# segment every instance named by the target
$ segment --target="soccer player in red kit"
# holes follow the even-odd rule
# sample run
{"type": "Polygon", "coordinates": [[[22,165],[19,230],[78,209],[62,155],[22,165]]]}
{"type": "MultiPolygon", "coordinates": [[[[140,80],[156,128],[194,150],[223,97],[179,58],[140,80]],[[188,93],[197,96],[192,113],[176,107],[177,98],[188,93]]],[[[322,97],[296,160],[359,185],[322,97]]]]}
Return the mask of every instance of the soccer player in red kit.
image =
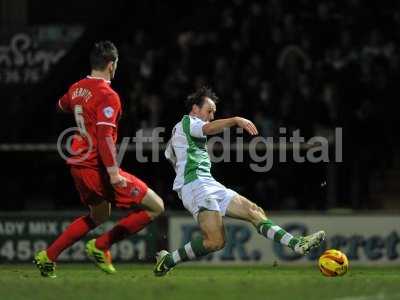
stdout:
{"type": "Polygon", "coordinates": [[[89,258],[93,260],[100,269],[109,274],[116,272],[111,260],[110,250],[111,245],[142,229],[165,210],[162,199],[142,181],[135,176],[121,170],[116,161],[116,145],[118,122],[121,115],[121,104],[118,94],[110,87],[110,82],[114,77],[118,61],[118,50],[110,41],[102,41],[94,45],[90,55],[91,75],[73,84],[65,95],[59,100],[58,105],[59,110],[73,114],[78,129],[73,138],[71,148],[72,156],[67,159],[68,164],[82,203],[89,208],[89,214],[75,219],[55,241],[45,250],[38,252],[33,260],[43,276],[48,277],[55,277],[55,267],[57,258],[61,252],[82,238],[90,231],[108,219],[111,212],[111,205],[121,208],[136,208],[129,214],[120,220],[111,230],[92,240],[86,244],[86,252],[89,258]]]}

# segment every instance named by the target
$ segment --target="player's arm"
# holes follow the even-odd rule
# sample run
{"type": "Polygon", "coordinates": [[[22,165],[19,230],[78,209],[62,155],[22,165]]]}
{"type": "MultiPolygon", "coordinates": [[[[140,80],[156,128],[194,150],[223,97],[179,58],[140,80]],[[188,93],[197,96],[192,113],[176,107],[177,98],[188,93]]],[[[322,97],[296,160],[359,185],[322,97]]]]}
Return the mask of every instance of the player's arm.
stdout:
{"type": "Polygon", "coordinates": [[[236,126],[237,126],[244,129],[251,135],[257,135],[258,131],[256,127],[251,121],[244,118],[238,117],[234,117],[230,118],[222,119],[217,120],[207,123],[202,126],[202,131],[204,135],[212,135],[217,134],[221,132],[226,128],[230,128],[236,126]]]}
{"type": "Polygon", "coordinates": [[[121,186],[126,186],[125,178],[119,174],[119,167],[117,163],[116,156],[116,146],[114,142],[113,137],[115,133],[116,128],[111,125],[103,124],[99,124],[97,127],[97,131],[98,151],[101,161],[106,168],[112,185],[121,186]]]}
{"type": "Polygon", "coordinates": [[[70,107],[70,101],[69,94],[68,92],[62,96],[58,101],[56,105],[56,110],[57,112],[68,113],[72,112],[72,111],[70,107]]]}
{"type": "Polygon", "coordinates": [[[101,161],[105,167],[110,178],[110,183],[115,186],[126,186],[126,181],[124,177],[119,174],[119,167],[116,158],[116,146],[113,138],[117,127],[117,122],[120,110],[120,105],[119,98],[114,95],[107,95],[102,103],[97,107],[97,122],[96,124],[97,128],[96,133],[97,135],[98,151],[101,161]]]}

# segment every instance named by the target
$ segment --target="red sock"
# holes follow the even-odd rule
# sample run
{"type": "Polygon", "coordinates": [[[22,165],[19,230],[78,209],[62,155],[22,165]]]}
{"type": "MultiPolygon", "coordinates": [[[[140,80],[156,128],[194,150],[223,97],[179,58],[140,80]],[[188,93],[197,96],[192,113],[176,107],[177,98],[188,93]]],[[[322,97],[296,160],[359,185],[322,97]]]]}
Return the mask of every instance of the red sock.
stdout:
{"type": "Polygon", "coordinates": [[[69,247],[84,236],[91,230],[97,226],[92,220],[89,216],[81,216],[72,222],[58,238],[48,247],[47,251],[47,255],[50,260],[55,261],[62,251],[69,247]]]}
{"type": "Polygon", "coordinates": [[[122,219],[109,231],[103,234],[96,239],[96,244],[95,244],[98,249],[108,250],[111,246],[113,244],[124,239],[129,235],[131,235],[143,229],[146,225],[150,223],[151,219],[148,213],[143,210],[131,213],[126,217],[122,219]]]}

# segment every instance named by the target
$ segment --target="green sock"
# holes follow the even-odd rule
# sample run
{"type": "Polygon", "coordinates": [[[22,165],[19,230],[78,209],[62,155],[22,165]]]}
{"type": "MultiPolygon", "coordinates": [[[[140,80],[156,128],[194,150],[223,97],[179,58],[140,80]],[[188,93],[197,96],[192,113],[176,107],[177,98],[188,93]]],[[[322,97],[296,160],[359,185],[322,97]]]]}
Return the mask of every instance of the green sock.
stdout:
{"type": "Polygon", "coordinates": [[[192,260],[194,260],[198,258],[206,255],[210,253],[209,251],[204,248],[203,241],[203,237],[199,237],[195,239],[194,239],[190,242],[186,244],[182,247],[172,252],[170,257],[166,260],[166,264],[168,268],[170,268],[181,262],[192,260]]]}
{"type": "Polygon", "coordinates": [[[299,241],[300,240],[289,233],[279,226],[273,223],[270,219],[266,219],[266,220],[260,222],[260,223],[257,227],[258,232],[262,235],[269,239],[273,240],[289,247],[293,250],[295,246],[299,241]]]}

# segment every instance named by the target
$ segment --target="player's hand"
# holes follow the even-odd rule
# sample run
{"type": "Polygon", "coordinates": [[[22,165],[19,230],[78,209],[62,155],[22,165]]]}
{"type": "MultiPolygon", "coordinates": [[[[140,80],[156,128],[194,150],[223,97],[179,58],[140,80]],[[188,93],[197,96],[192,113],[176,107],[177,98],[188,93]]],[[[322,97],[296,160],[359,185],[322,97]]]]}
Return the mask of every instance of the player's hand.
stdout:
{"type": "Polygon", "coordinates": [[[123,188],[127,186],[127,182],[125,177],[124,177],[118,173],[116,174],[110,175],[110,183],[114,186],[112,187],[119,188],[123,188]]]}
{"type": "Polygon", "coordinates": [[[258,131],[255,125],[251,121],[244,118],[238,117],[236,117],[236,122],[237,126],[244,129],[251,135],[257,135],[258,133],[258,131]]]}

